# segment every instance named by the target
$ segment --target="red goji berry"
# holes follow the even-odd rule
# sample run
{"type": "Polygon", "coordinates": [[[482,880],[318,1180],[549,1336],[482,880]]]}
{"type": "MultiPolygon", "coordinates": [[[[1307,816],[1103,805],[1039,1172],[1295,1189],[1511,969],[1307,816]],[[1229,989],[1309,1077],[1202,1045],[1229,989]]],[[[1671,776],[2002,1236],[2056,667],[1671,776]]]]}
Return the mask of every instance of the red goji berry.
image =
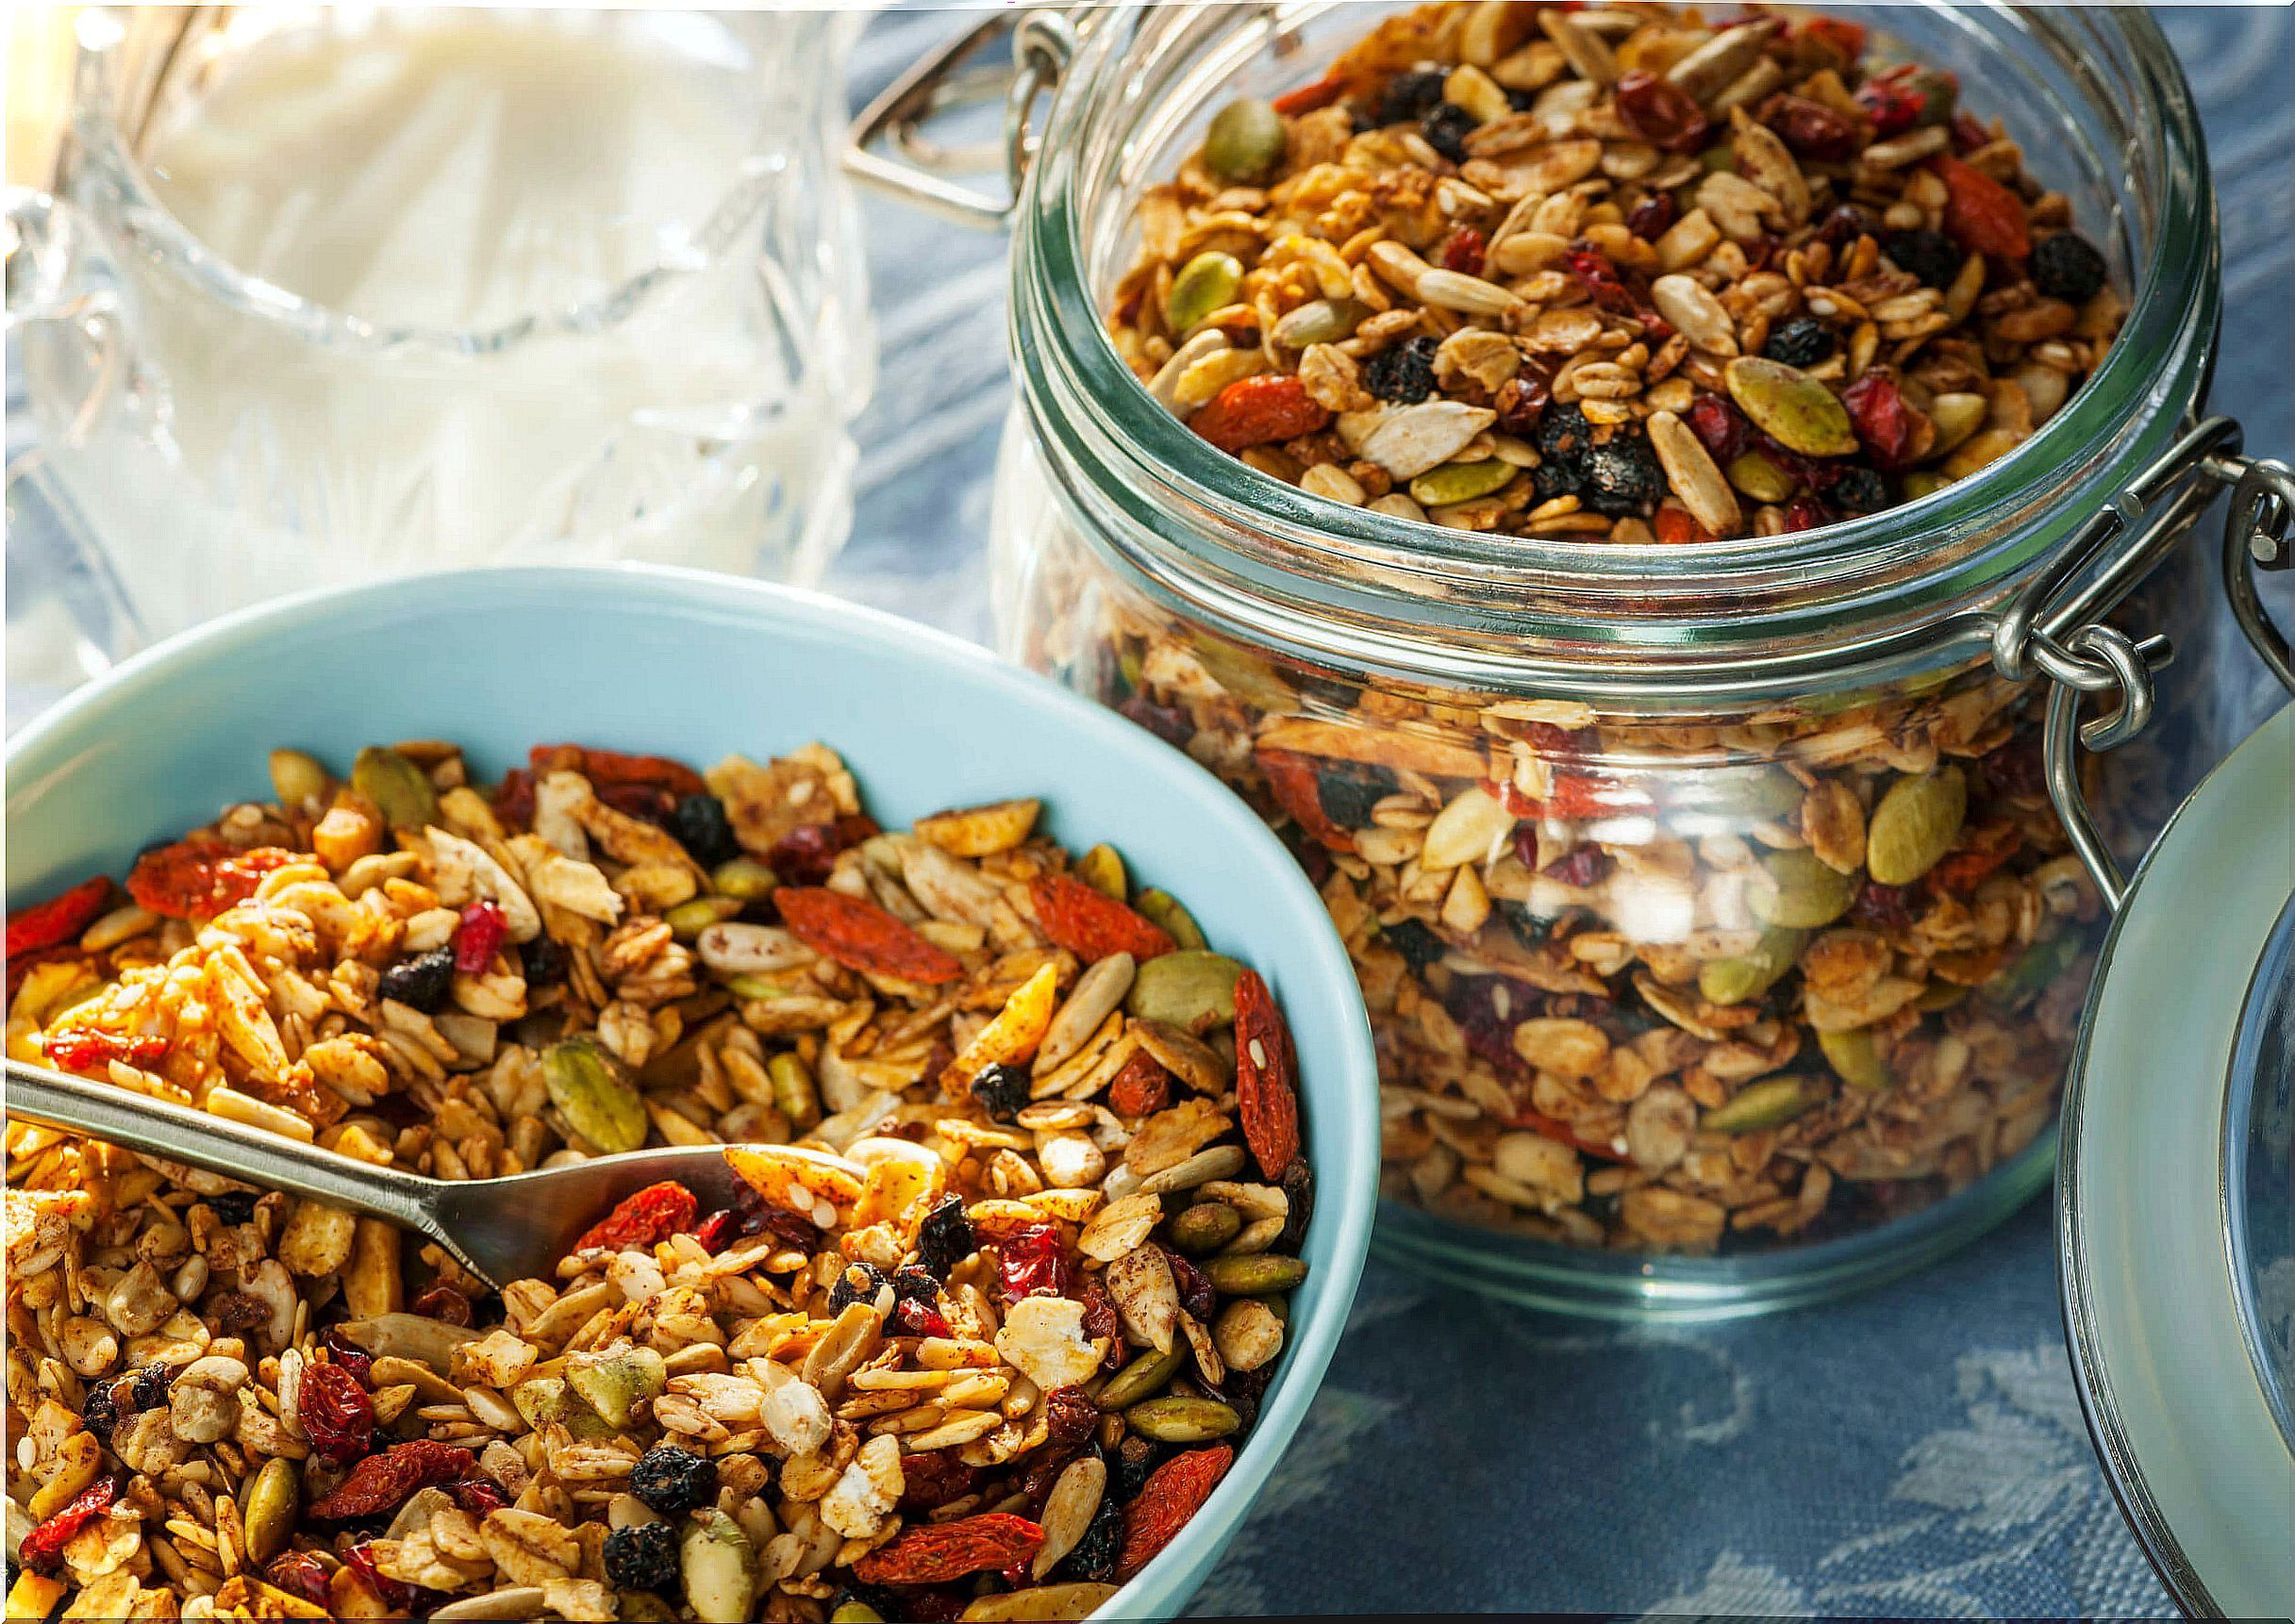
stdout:
{"type": "Polygon", "coordinates": [[[1348,81],[1341,72],[1334,70],[1322,78],[1277,96],[1272,103],[1275,111],[1288,117],[1320,109],[1339,100],[1347,92],[1348,81]]]}
{"type": "Polygon", "coordinates": [[[395,1509],[418,1488],[455,1482],[473,1474],[476,1463],[470,1450],[429,1439],[414,1439],[359,1460],[347,1479],[334,1491],[309,1506],[309,1515],[323,1520],[345,1520],[369,1516],[395,1509]]]}
{"type": "Polygon", "coordinates": [[[1041,1291],[1064,1296],[1073,1286],[1076,1270],[1058,1228],[1051,1223],[1021,1226],[998,1244],[999,1282],[1006,1300],[1014,1301],[1041,1291]]]}
{"type": "Polygon", "coordinates": [[[643,785],[657,787],[677,798],[707,792],[707,784],[698,772],[682,763],[663,756],[626,754],[571,744],[533,746],[529,755],[531,771],[538,777],[552,770],[572,770],[583,773],[595,786],[643,785]]]}
{"type": "Polygon", "coordinates": [[[1295,1054],[1288,1026],[1264,979],[1255,969],[1244,969],[1235,987],[1235,1030],[1238,1103],[1246,1141],[1265,1178],[1279,1178],[1300,1152],[1299,1109],[1295,1054]]]}
{"type": "Polygon", "coordinates": [[[584,1234],[574,1246],[575,1252],[597,1249],[619,1251],[647,1249],[672,1235],[692,1228],[698,1214],[698,1200],[690,1190],[674,1181],[664,1181],[645,1187],[618,1203],[607,1217],[584,1234]]]}
{"type": "Polygon", "coordinates": [[[1355,849],[1353,834],[1332,821],[1320,797],[1320,773],[1312,758],[1296,752],[1263,748],[1257,752],[1257,762],[1277,803],[1289,813],[1305,834],[1328,851],[1352,853],[1355,849]]]}
{"type": "Polygon", "coordinates": [[[110,893],[110,880],[98,875],[45,901],[8,914],[6,924],[6,956],[9,959],[74,941],[103,912],[110,893]]]}
{"type": "Polygon", "coordinates": [[[1124,1513],[1124,1537],[1115,1574],[1119,1582],[1128,1582],[1165,1548],[1207,1500],[1231,1465],[1235,1454],[1229,1446],[1220,1445],[1177,1454],[1152,1473],[1124,1513]]]}
{"type": "Polygon", "coordinates": [[[1948,189],[1943,223],[1946,233],[1965,250],[2003,258],[2025,258],[2031,251],[2028,219],[2022,201],[2007,187],[1957,158],[1939,156],[1930,160],[1929,166],[1948,189]]]}
{"type": "Polygon", "coordinates": [[[507,936],[507,920],[500,906],[489,898],[470,903],[461,912],[460,923],[455,937],[456,969],[465,974],[479,975],[487,971],[507,936]]]}
{"type": "Polygon", "coordinates": [[[1168,933],[1129,907],[1067,874],[1044,873],[1031,882],[1030,896],[1039,927],[1056,945],[1066,948],[1089,964],[1123,951],[1141,963],[1175,950],[1176,944],[1168,933]]]}
{"type": "Polygon", "coordinates": [[[347,1465],[366,1455],[371,1448],[374,1417],[372,1398],[349,1370],[340,1364],[308,1364],[302,1375],[298,1402],[301,1422],[315,1452],[334,1465],[347,1465]]]}
{"type": "Polygon", "coordinates": [[[848,969],[924,985],[938,985],[961,978],[964,965],[952,953],[921,936],[914,929],[874,903],[822,887],[783,887],[773,893],[785,925],[805,944],[848,969]]]}
{"type": "Polygon", "coordinates": [[[1295,376],[1264,373],[1237,380],[1226,387],[1189,420],[1189,426],[1211,444],[1230,453],[1318,432],[1328,424],[1332,413],[1307,394],[1305,385],[1295,376]]]}
{"type": "Polygon", "coordinates": [[[1673,545],[1708,541],[1716,539],[1699,521],[1684,507],[1661,505],[1655,515],[1655,531],[1660,544],[1673,545]]]}
{"type": "Polygon", "coordinates": [[[45,1033],[42,1041],[50,1062],[64,1070],[82,1071],[118,1060],[138,1066],[148,1066],[165,1055],[170,1041],[163,1036],[126,1036],[80,1026],[63,1026],[45,1033]]]}
{"type": "Polygon", "coordinates": [[[109,1508],[117,1496],[117,1485],[110,1478],[101,1478],[24,1536],[18,1555],[19,1565],[32,1572],[44,1575],[55,1572],[61,1565],[62,1549],[88,1523],[109,1508]]]}
{"type": "Polygon", "coordinates": [[[1904,466],[1912,455],[1914,429],[1912,417],[1896,382],[1883,372],[1870,370],[1852,383],[1840,396],[1858,439],[1877,468],[1892,472],[1904,466]]]}
{"type": "Polygon", "coordinates": [[[259,848],[240,852],[212,837],[199,837],[146,851],[137,859],[126,883],[130,894],[139,904],[164,917],[199,920],[218,915],[252,896],[265,874],[298,859],[296,854],[277,848],[259,848]]]}
{"type": "Polygon", "coordinates": [[[1854,98],[1873,122],[1876,138],[1885,139],[1906,132],[1921,122],[1929,98],[1912,77],[1919,71],[1916,65],[1904,64],[1867,79],[1857,90],[1854,98]]]}
{"type": "Polygon", "coordinates": [[[867,1584],[945,1584],[978,1572],[1005,1569],[1029,1561],[1042,1543],[1043,1530],[1032,1520],[1005,1513],[987,1513],[944,1523],[913,1526],[853,1564],[854,1575],[867,1584]]]}
{"type": "Polygon", "coordinates": [[[1616,104],[1621,122],[1634,138],[1673,152],[1688,152],[1699,146],[1710,125],[1699,104],[1676,85],[1655,74],[1638,69],[1623,74],[1616,85],[1616,104]]]}

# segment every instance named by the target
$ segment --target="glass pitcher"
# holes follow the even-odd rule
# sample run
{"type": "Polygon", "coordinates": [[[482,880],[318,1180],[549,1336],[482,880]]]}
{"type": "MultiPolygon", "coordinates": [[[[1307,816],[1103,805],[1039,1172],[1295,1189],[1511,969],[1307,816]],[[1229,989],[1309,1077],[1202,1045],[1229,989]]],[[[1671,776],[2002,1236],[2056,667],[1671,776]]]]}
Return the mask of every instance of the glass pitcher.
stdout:
{"type": "Polygon", "coordinates": [[[377,574],[472,562],[638,558],[799,580],[817,578],[849,527],[850,423],[872,389],[873,349],[856,216],[838,167],[844,60],[861,21],[854,14],[404,10],[383,8],[93,8],[75,19],[69,120],[45,192],[13,194],[8,307],[40,446],[10,469],[11,678],[54,684],[180,627],[266,596],[377,574]]]}

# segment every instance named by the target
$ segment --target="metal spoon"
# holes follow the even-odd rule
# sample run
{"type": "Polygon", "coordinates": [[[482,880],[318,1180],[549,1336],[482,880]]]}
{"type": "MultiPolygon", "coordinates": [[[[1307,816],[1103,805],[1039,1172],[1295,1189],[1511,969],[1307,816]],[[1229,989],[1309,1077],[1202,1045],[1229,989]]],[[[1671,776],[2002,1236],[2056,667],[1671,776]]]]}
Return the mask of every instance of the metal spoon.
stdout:
{"type": "Polygon", "coordinates": [[[107,1142],[387,1221],[426,1235],[494,1288],[520,1278],[551,1276],[576,1238],[624,1198],[654,1183],[673,1179],[694,1192],[704,1212],[731,1204],[741,1183],[717,1145],[655,1148],[497,1178],[451,1182],[375,1166],[186,1106],[10,1058],[6,1061],[7,1087],[0,1107],[8,1116],[88,1135],[107,1142]]]}

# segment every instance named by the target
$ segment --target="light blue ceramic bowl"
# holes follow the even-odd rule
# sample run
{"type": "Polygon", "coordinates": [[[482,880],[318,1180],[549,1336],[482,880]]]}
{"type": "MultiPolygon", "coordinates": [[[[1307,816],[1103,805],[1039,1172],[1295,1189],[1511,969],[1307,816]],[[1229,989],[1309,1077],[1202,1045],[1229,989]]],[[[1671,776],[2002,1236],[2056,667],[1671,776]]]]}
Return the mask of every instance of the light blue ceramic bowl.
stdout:
{"type": "Polygon", "coordinates": [[[682,571],[623,568],[500,570],[423,577],[297,598],[231,616],[137,656],[26,728],[7,750],[6,870],[9,903],[40,898],[95,870],[122,874],[141,846],[208,820],[229,802],[268,795],[267,750],[295,745],[341,769],[362,742],[427,737],[456,738],[489,774],[522,761],[533,742],[568,740],[708,761],[734,750],[763,756],[818,737],[844,754],[874,814],[895,825],[941,808],[1018,794],[1043,797],[1052,833],[1073,847],[1106,839],[1123,852],[1136,877],[1180,896],[1214,943],[1261,969],[1287,1010],[1297,1039],[1318,1200],[1305,1251],[1312,1272],[1293,1300],[1289,1343],[1247,1446],[1207,1505],[1107,1610],[1123,1618],[1169,1618],[1188,1601],[1235,1532],[1306,1410],[1342,1328],[1365,1253],[1373,1208],[1378,1137],[1373,1051],[1349,961],[1304,874],[1259,820],[1209,773],[1115,716],[947,636],[829,599],[682,571]]]}

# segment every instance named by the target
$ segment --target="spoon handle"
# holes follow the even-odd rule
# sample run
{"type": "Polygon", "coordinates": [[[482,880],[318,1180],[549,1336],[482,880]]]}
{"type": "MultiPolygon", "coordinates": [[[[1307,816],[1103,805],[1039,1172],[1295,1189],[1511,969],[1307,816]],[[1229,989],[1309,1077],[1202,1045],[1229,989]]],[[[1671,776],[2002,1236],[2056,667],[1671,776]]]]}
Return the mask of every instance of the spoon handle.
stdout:
{"type": "Polygon", "coordinates": [[[196,1167],[233,1179],[286,1191],[435,1235],[436,1224],[425,1197],[434,1182],[395,1169],[379,1168],[184,1105],[10,1058],[6,1061],[7,1088],[0,1102],[7,1115],[91,1135],[108,1143],[196,1167]]]}

